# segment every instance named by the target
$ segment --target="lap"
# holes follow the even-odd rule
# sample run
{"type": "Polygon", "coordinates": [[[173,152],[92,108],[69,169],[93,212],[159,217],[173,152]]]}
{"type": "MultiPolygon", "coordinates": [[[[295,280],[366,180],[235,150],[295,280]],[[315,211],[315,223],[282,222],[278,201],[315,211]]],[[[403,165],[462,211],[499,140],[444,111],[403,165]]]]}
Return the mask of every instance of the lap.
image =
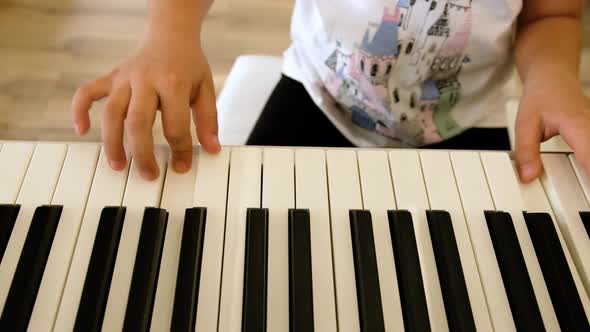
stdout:
{"type": "MultiPolygon", "coordinates": [[[[325,147],[353,147],[354,145],[344,136],[340,132],[317,106],[307,92],[302,84],[283,75],[270,97],[247,141],[246,145],[271,146],[302,146],[325,147]]],[[[507,128],[471,128],[458,135],[442,142],[421,147],[431,149],[487,150],[510,150],[510,142],[507,128]]]]}

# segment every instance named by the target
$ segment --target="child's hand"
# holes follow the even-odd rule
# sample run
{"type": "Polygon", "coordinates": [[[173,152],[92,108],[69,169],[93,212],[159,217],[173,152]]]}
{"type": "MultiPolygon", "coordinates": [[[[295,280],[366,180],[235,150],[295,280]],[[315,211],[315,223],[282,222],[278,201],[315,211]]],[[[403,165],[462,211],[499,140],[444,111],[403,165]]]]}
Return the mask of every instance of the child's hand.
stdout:
{"type": "Polygon", "coordinates": [[[93,102],[108,96],[102,123],[102,136],[107,157],[112,168],[118,170],[124,169],[127,161],[123,145],[123,133],[127,135],[130,151],[143,177],[147,179],[155,179],[159,174],[153,150],[152,128],[157,110],[161,110],[164,134],[172,150],[172,161],[175,171],[184,172],[191,168],[192,154],[192,142],[190,128],[190,110],[192,109],[199,141],[208,152],[218,152],[220,147],[217,135],[218,127],[214,87],[209,66],[198,41],[193,34],[170,33],[154,35],[145,39],[136,52],[129,57],[109,74],[78,89],[73,100],[73,116],[77,133],[83,136],[88,130],[90,125],[88,112],[93,102]]]}
{"type": "Polygon", "coordinates": [[[540,156],[540,143],[557,135],[561,135],[574,151],[577,159],[590,175],[590,99],[584,95],[579,82],[576,78],[564,73],[554,72],[550,77],[534,79],[528,79],[525,86],[516,123],[516,159],[519,169],[521,180],[525,182],[531,181],[542,174],[542,168],[540,156]]]}

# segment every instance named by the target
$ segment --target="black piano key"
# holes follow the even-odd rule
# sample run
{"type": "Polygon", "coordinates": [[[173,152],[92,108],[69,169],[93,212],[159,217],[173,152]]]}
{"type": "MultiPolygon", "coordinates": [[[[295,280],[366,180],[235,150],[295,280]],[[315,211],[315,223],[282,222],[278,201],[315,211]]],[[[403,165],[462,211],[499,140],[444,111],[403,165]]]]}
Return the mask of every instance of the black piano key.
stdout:
{"type": "Polygon", "coordinates": [[[587,318],[564,253],[551,217],[551,215],[544,213],[526,213],[525,211],[524,216],[542,272],[560,326],[563,331],[590,331],[590,326],[587,318]]]}
{"type": "Polygon", "coordinates": [[[533,288],[510,214],[503,212],[486,211],[485,216],[506,292],[516,327],[518,331],[546,331],[543,322],[533,288]]]}
{"type": "Polygon", "coordinates": [[[175,332],[186,331],[194,331],[197,311],[201,269],[207,212],[206,208],[192,208],[186,210],[183,229],[175,293],[171,327],[171,331],[175,332]]]}
{"type": "Polygon", "coordinates": [[[92,251],[88,267],[75,322],[74,331],[79,332],[97,332],[101,330],[114,268],[126,211],[125,207],[105,207],[101,213],[92,251]]]}
{"type": "Polygon", "coordinates": [[[2,261],[2,259],[7,246],[14,226],[20,209],[20,205],[0,205],[0,264],[2,261]]]}
{"type": "Polygon", "coordinates": [[[266,331],[267,278],[268,258],[268,209],[248,209],[247,214],[245,252],[244,281],[242,319],[242,331],[247,332],[262,331],[266,331]]]}
{"type": "Polygon", "coordinates": [[[472,309],[470,303],[462,267],[458,249],[451,218],[448,212],[442,211],[427,211],[427,217],[430,234],[433,247],[436,265],[440,282],[448,325],[450,331],[476,331],[472,309]]]}
{"type": "Polygon", "coordinates": [[[385,331],[379,280],[371,215],[369,211],[355,210],[351,210],[349,213],[351,232],[356,281],[357,295],[361,331],[365,332],[374,331],[385,331]]]}
{"type": "Polygon", "coordinates": [[[162,209],[154,208],[146,208],[144,213],[138,246],[137,254],[134,266],[131,284],[125,316],[123,331],[135,331],[140,332],[149,331],[155,297],[160,265],[166,230],[168,217],[168,212],[162,209]]]}
{"type": "Polygon", "coordinates": [[[407,211],[388,211],[388,216],[397,276],[405,331],[410,332],[426,332],[431,331],[425,293],[423,286],[423,281],[411,213],[407,211]]]}
{"type": "Polygon", "coordinates": [[[0,322],[0,330],[5,331],[26,331],[34,305],[58,225],[62,210],[62,206],[41,206],[36,209],[17,265],[11,286],[8,293],[0,322]]]}
{"type": "Polygon", "coordinates": [[[310,227],[310,217],[309,210],[299,210],[290,209],[289,214],[288,234],[289,236],[289,279],[290,321],[290,332],[301,332],[314,331],[313,291],[312,280],[311,236],[310,227]]]}
{"type": "Polygon", "coordinates": [[[583,224],[589,237],[590,237],[590,212],[580,212],[580,216],[583,222],[583,224]]]}

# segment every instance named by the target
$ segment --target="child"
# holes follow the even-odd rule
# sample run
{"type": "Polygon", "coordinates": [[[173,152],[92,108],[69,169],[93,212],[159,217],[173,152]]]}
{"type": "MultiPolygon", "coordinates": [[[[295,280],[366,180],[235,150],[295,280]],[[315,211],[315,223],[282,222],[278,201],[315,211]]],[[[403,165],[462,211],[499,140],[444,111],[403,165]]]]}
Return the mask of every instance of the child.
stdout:
{"type": "MultiPolygon", "coordinates": [[[[582,165],[590,172],[590,99],[584,95],[577,77],[581,44],[584,0],[296,0],[292,23],[292,46],[285,52],[284,75],[275,89],[249,139],[248,144],[264,145],[410,147],[493,149],[510,149],[502,111],[505,100],[502,88],[511,72],[513,59],[525,84],[516,126],[516,157],[522,181],[531,181],[542,172],[539,148],[541,142],[559,134],[569,143],[582,165]]],[[[102,129],[105,150],[112,168],[119,170],[126,164],[122,133],[126,130],[130,151],[145,178],[152,179],[159,175],[153,152],[152,127],[157,109],[162,110],[163,129],[172,151],[173,167],[182,173],[191,167],[190,109],[193,115],[199,140],[208,152],[220,151],[212,74],[200,44],[201,24],[213,0],[150,0],[145,37],[136,52],[109,74],[80,88],[73,99],[74,123],[79,134],[85,134],[89,127],[88,110],[95,100],[108,97],[102,129]]]]}

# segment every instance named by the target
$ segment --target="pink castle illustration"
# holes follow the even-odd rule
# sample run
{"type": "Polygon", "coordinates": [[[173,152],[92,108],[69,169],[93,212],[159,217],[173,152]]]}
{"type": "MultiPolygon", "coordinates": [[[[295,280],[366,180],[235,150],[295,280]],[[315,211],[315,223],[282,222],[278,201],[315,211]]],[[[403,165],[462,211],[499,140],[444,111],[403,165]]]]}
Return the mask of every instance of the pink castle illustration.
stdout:
{"type": "Polygon", "coordinates": [[[354,56],[355,63],[352,69],[351,76],[355,77],[357,73],[361,74],[374,84],[384,84],[394,67],[399,54],[398,42],[399,38],[399,30],[400,11],[397,7],[394,9],[386,7],[384,10],[382,20],[374,34],[370,35],[371,29],[367,29],[364,35],[362,42],[354,56]]]}

